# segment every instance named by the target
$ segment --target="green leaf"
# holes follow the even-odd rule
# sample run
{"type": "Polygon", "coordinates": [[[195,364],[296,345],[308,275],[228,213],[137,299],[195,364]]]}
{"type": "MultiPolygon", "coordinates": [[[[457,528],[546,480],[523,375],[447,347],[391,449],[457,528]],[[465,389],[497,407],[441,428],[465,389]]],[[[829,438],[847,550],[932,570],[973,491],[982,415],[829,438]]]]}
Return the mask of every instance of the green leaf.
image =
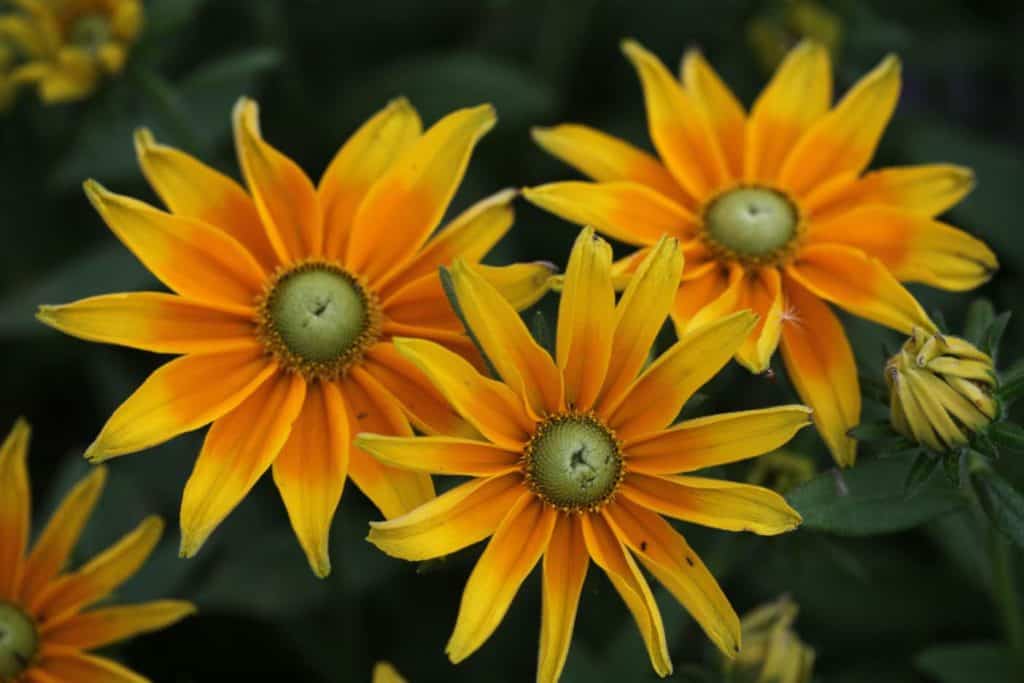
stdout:
{"type": "Polygon", "coordinates": [[[951,451],[942,455],[943,465],[944,471],[949,482],[954,488],[959,488],[962,481],[962,472],[965,460],[961,451],[951,451]]]}
{"type": "Polygon", "coordinates": [[[922,451],[916,456],[907,474],[904,484],[904,488],[907,495],[910,496],[929,480],[937,468],[940,459],[929,453],[922,451]]]}
{"type": "Polygon", "coordinates": [[[949,334],[950,328],[942,310],[936,309],[932,311],[931,317],[941,333],[945,334],[949,334]]]}
{"type": "Polygon", "coordinates": [[[145,28],[144,41],[169,36],[183,29],[186,23],[191,20],[207,0],[149,0],[146,5],[145,28]]]}
{"type": "Polygon", "coordinates": [[[847,471],[829,471],[802,485],[786,497],[804,518],[803,527],[844,535],[862,536],[897,532],[912,528],[929,520],[956,510],[964,505],[964,498],[941,481],[933,478],[922,484],[911,497],[905,493],[905,483],[911,462],[910,456],[866,461],[847,471]]]}
{"type": "Polygon", "coordinates": [[[981,298],[973,301],[968,309],[964,331],[964,338],[976,346],[980,346],[984,340],[985,334],[995,317],[994,305],[987,299],[981,298]]]}
{"type": "Polygon", "coordinates": [[[1001,341],[1011,315],[1011,311],[1006,311],[995,318],[989,326],[986,331],[981,349],[991,357],[994,364],[997,358],[1001,341]]]}
{"type": "Polygon", "coordinates": [[[1024,428],[1012,422],[1003,421],[994,423],[990,425],[987,431],[988,437],[998,446],[1016,452],[1024,452],[1024,428]]]}
{"type": "Polygon", "coordinates": [[[972,480],[979,502],[994,526],[1016,544],[1024,548],[1024,497],[1012,485],[992,469],[975,472],[972,480]]]}
{"type": "Polygon", "coordinates": [[[1024,360],[1020,360],[1012,366],[1009,370],[1002,374],[997,392],[1004,402],[1011,403],[1024,394],[1024,360]]]}
{"type": "Polygon", "coordinates": [[[887,421],[879,421],[877,422],[868,422],[862,423],[848,430],[847,435],[860,441],[875,441],[883,439],[890,439],[895,435],[891,424],[887,421]]]}
{"type": "Polygon", "coordinates": [[[1000,643],[992,642],[978,642],[936,646],[919,653],[914,660],[915,666],[922,672],[932,677],[940,683],[1005,683],[1015,679],[1010,650],[1000,643]]]}

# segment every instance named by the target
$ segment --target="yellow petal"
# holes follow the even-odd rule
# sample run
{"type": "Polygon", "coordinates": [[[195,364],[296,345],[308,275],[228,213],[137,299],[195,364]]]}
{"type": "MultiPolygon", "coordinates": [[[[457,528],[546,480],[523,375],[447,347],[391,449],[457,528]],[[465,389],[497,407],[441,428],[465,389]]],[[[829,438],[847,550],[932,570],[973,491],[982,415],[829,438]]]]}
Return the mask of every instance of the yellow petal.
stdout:
{"type": "Polygon", "coordinates": [[[46,679],[41,679],[38,683],[56,683],[71,681],[78,683],[149,683],[149,679],[133,672],[112,660],[83,653],[76,648],[55,646],[43,648],[38,663],[30,670],[34,683],[39,672],[45,672],[46,679]]]}
{"type": "Polygon", "coordinates": [[[161,600],[142,604],[100,608],[83,614],[76,614],[61,622],[44,624],[40,636],[49,645],[61,645],[84,650],[100,648],[138,635],[164,629],[197,612],[195,606],[188,602],[173,600],[161,600]]]}
{"type": "Polygon", "coordinates": [[[730,182],[731,176],[719,141],[700,104],[686,92],[658,58],[633,40],[627,40],[622,43],[623,51],[636,70],[643,86],[650,136],[662,159],[675,177],[691,196],[700,201],[730,182]]]}
{"type": "Polygon", "coordinates": [[[226,352],[251,348],[254,340],[254,324],[251,313],[244,308],[232,309],[217,307],[170,294],[154,292],[139,292],[96,296],[63,305],[41,306],[36,317],[42,322],[64,333],[86,340],[120,345],[160,353],[177,354],[226,352]]]}
{"type": "MultiPolygon", "coordinates": [[[[691,321],[706,309],[711,307],[711,302],[719,302],[712,310],[712,313],[722,312],[723,295],[735,284],[735,279],[738,275],[735,268],[724,267],[717,263],[712,262],[695,268],[687,267],[684,272],[687,277],[682,280],[674,298],[671,310],[671,314],[677,335],[681,337],[689,328],[691,321]]],[[[708,318],[707,313],[701,317],[708,318]]]]}
{"type": "Polygon", "coordinates": [[[386,319],[404,325],[438,328],[462,332],[462,324],[451,305],[445,293],[438,272],[433,272],[407,282],[383,299],[381,309],[386,319]]]}
{"type": "Polygon", "coordinates": [[[587,513],[579,516],[586,546],[591,558],[606,574],[632,614],[645,644],[652,665],[658,675],[664,678],[673,672],[661,615],[647,582],[631,556],[603,516],[587,513]]]}
{"type": "Polygon", "coordinates": [[[787,157],[806,131],[829,110],[832,96],[832,78],[828,52],[824,46],[805,40],[788,54],[765,89],[761,93],[751,110],[746,140],[744,179],[750,182],[774,182],[787,157]]]}
{"type": "Polygon", "coordinates": [[[142,170],[150,185],[172,213],[197,220],[220,229],[232,236],[252,254],[266,270],[272,272],[278,262],[252,199],[235,181],[180,150],[157,143],[151,132],[143,128],[135,132],[135,150],[142,170]]]}
{"type": "Polygon", "coordinates": [[[306,380],[299,375],[280,373],[264,384],[236,408],[214,422],[208,433],[192,473],[185,487],[181,505],[181,557],[192,557],[197,553],[213,531],[241,501],[278,456],[302,408],[307,391],[306,380]]]}
{"type": "Polygon", "coordinates": [[[407,679],[401,676],[395,668],[389,662],[377,662],[374,667],[372,677],[372,683],[408,683],[407,679]]]}
{"type": "MultiPolygon", "coordinates": [[[[722,279],[715,282],[714,292],[716,296],[708,300],[697,308],[693,314],[687,317],[686,325],[681,332],[685,334],[743,309],[747,279],[747,268],[735,262],[730,262],[724,269],[719,265],[709,267],[709,273],[717,273],[722,279]]],[[[687,295],[685,284],[680,289],[679,296],[687,295]]],[[[676,316],[677,331],[679,331],[679,322],[683,316],[676,316]]],[[[699,301],[704,301],[702,296],[692,303],[697,306],[699,301]]]]}
{"type": "Polygon", "coordinates": [[[636,554],[640,561],[672,594],[689,612],[716,646],[728,657],[734,657],[740,650],[740,625],[738,617],[715,579],[682,537],[660,516],[628,500],[618,500],[605,508],[604,514],[619,538],[636,554]]]}
{"type": "Polygon", "coordinates": [[[30,527],[30,490],[26,462],[31,429],[25,419],[18,419],[0,447],[0,490],[4,491],[0,499],[0,600],[13,598],[17,594],[24,564],[23,556],[27,545],[30,527]]]}
{"type": "Polygon", "coordinates": [[[383,338],[408,337],[417,338],[435,342],[468,360],[478,369],[485,370],[485,365],[482,360],[482,356],[474,343],[461,329],[457,331],[416,325],[409,325],[392,321],[385,321],[381,328],[383,338]]]}
{"type": "Polygon", "coordinates": [[[536,304],[552,287],[555,268],[551,263],[543,261],[525,263],[518,263],[502,266],[492,266],[481,264],[469,265],[471,269],[477,272],[496,289],[499,294],[518,312],[536,304]]]}
{"type": "Polygon", "coordinates": [[[804,406],[792,405],[719,414],[684,421],[668,430],[624,442],[624,451],[629,462],[628,469],[632,472],[657,475],[693,471],[738,461],[766,453],[781,447],[798,431],[809,424],[811,411],[804,406]]]}
{"type": "Polygon", "coordinates": [[[233,114],[235,142],[241,168],[261,219],[269,241],[281,263],[288,264],[299,259],[321,256],[323,247],[323,227],[321,209],[316,191],[308,177],[296,163],[263,140],[260,133],[257,103],[243,96],[236,104],[233,114]]]}
{"type": "Polygon", "coordinates": [[[320,180],[317,191],[323,215],[324,237],[324,256],[336,260],[343,260],[352,231],[354,215],[371,187],[418,139],[422,131],[422,126],[418,113],[406,99],[400,97],[392,101],[368,120],[344,143],[328,166],[320,180]]]}
{"type": "Polygon", "coordinates": [[[972,169],[950,164],[929,164],[913,166],[886,168],[871,172],[859,178],[853,173],[844,174],[816,188],[802,203],[803,208],[815,223],[871,203],[901,208],[928,217],[935,217],[957,204],[974,188],[975,178],[972,169]]]}
{"type": "Polygon", "coordinates": [[[529,492],[524,492],[513,506],[494,534],[471,574],[463,593],[455,629],[445,649],[450,659],[456,665],[477,650],[490,636],[501,622],[520,586],[540,559],[550,540],[558,513],[529,492]]]}
{"type": "Polygon", "coordinates": [[[896,106],[900,89],[900,64],[898,58],[889,55],[874,70],[862,78],[842,99],[832,111],[820,118],[800,140],[787,158],[780,172],[778,183],[797,196],[802,196],[811,188],[841,174],[849,172],[859,173],[868,165],[896,106]]]}
{"type": "Polygon", "coordinates": [[[560,512],[543,560],[542,585],[542,613],[537,682],[542,683],[556,683],[564,667],[571,642],[579,601],[589,563],[589,559],[581,524],[575,515],[560,512]]]}
{"type": "Polygon", "coordinates": [[[450,554],[480,541],[492,534],[524,491],[522,475],[515,473],[474,480],[461,484],[406,514],[385,522],[372,522],[368,540],[388,555],[414,561],[430,559],[450,554]]]}
{"type": "Polygon", "coordinates": [[[319,382],[309,386],[300,414],[292,426],[291,433],[273,464],[273,478],[284,502],[294,531],[315,574],[322,579],[330,574],[329,534],[334,515],[340,501],[349,466],[350,434],[345,404],[338,385],[331,382],[319,382]]]}
{"type": "Polygon", "coordinates": [[[267,361],[261,345],[255,344],[250,351],[180,357],[158,368],[114,413],[84,455],[92,462],[100,462],[116,456],[139,451],[208,424],[236,407],[277,370],[276,364],[267,361]],[[217,382],[209,381],[216,376],[217,382]]]}
{"type": "Polygon", "coordinates": [[[685,89],[702,109],[717,137],[719,145],[726,159],[730,173],[735,178],[742,178],[746,115],[741,104],[698,50],[692,48],[686,52],[682,65],[681,75],[685,89]]]}
{"type": "Polygon", "coordinates": [[[556,341],[556,359],[564,378],[567,404],[576,410],[587,411],[591,408],[603,384],[612,348],[612,337],[614,332],[615,298],[610,271],[612,254],[610,245],[595,235],[593,229],[585,228],[578,237],[570,255],[559,305],[556,341]]]}
{"type": "Polygon", "coordinates": [[[85,191],[93,205],[110,228],[147,268],[171,289],[182,295],[196,300],[231,306],[249,306],[263,289],[265,276],[262,268],[242,245],[223,231],[194,219],[168,214],[137,200],[109,192],[94,181],[85,181],[85,191]]]}
{"type": "Polygon", "coordinates": [[[624,497],[644,508],[684,521],[729,531],[747,531],[762,535],[776,535],[795,529],[802,521],[801,516],[776,492],[760,486],[698,477],[656,477],[630,473],[623,482],[621,492],[624,497]]]}
{"type": "Polygon", "coordinates": [[[769,369],[771,359],[779,343],[784,305],[780,273],[775,267],[769,267],[748,273],[744,280],[738,308],[750,310],[758,316],[757,325],[740,348],[737,355],[737,361],[753,373],[762,373],[769,369]]]}
{"type": "Polygon", "coordinates": [[[440,221],[463,177],[473,149],[478,141],[496,122],[495,112],[489,104],[459,110],[438,121],[409,148],[370,189],[355,215],[346,264],[374,284],[391,271],[402,268],[421,248],[440,221]]]}
{"type": "Polygon", "coordinates": [[[852,466],[856,457],[856,441],[847,435],[848,430],[860,423],[861,400],[856,365],[850,344],[839,321],[825,303],[790,279],[783,281],[790,314],[783,326],[781,348],[788,374],[800,397],[813,411],[815,425],[839,466],[852,466]]]}
{"type": "Polygon", "coordinates": [[[441,436],[392,437],[373,434],[360,434],[357,438],[357,445],[384,463],[400,468],[437,474],[485,477],[507,473],[519,468],[520,453],[509,451],[483,441],[441,436]]]}
{"type": "Polygon", "coordinates": [[[695,233],[699,226],[697,218],[686,208],[652,189],[634,182],[622,181],[595,183],[579,181],[564,181],[523,189],[523,196],[532,203],[573,223],[591,226],[603,234],[625,243],[640,246],[653,245],[664,235],[686,237],[695,233]]]}

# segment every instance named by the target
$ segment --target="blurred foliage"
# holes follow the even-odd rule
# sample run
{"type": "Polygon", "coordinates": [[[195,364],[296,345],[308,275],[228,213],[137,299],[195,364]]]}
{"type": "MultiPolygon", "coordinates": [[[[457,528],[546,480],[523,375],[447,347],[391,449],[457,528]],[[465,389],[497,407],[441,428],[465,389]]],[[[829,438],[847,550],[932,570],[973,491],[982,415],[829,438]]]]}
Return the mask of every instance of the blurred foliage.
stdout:
{"type": "MultiPolygon", "coordinates": [[[[131,131],[139,125],[238,177],[228,130],[231,106],[241,93],[260,99],[266,137],[316,176],[354,127],[396,94],[406,94],[428,122],[457,107],[489,100],[497,106],[501,123],[482,143],[453,209],[498,189],[564,178],[570,173],[529,143],[528,127],[573,119],[647,145],[639,86],[618,49],[620,38],[633,35],[671,64],[696,44],[748,104],[765,80],[759,57],[744,38],[756,17],[779,16],[787,3],[740,0],[689,2],[654,0],[385,0],[368,4],[319,0],[152,0],[146,3],[145,33],[123,73],[84,103],[48,108],[25,96],[0,121],[0,215],[6,240],[0,255],[0,326],[4,384],[0,412],[5,425],[23,413],[35,426],[33,481],[40,500],[55,500],[86,467],[80,455],[114,407],[161,361],[152,355],[92,345],[63,337],[32,321],[36,305],[156,285],[91,211],[78,185],[91,176],[117,191],[155,201],[134,162],[131,131]]],[[[114,653],[158,683],[220,681],[226,673],[300,682],[368,681],[374,661],[389,659],[412,681],[521,681],[533,678],[539,627],[540,585],[531,578],[492,641],[457,669],[442,654],[477,547],[421,569],[389,559],[362,541],[375,512],[354,488],[347,491],[331,536],[335,574],[320,582],[309,572],[271,485],[264,481],[193,561],[177,560],[175,524],[149,566],[122,591],[124,600],[168,596],[195,599],[202,614],[166,632],[136,640],[114,653]]],[[[911,457],[878,459],[866,448],[856,469],[835,474],[818,436],[807,430],[787,448],[814,459],[821,474],[789,494],[808,520],[800,532],[769,539],[689,528],[685,531],[721,581],[740,613],[788,592],[800,607],[799,636],[818,652],[815,680],[832,683],[1008,681],[1017,670],[1004,643],[997,588],[1020,585],[1015,561],[994,577],[975,513],[941,476],[930,476],[909,495],[904,486],[911,457]]],[[[956,162],[975,169],[979,187],[948,219],[987,240],[999,254],[1003,270],[982,292],[998,309],[1018,312],[1004,339],[1005,368],[1018,359],[1024,336],[1020,306],[1024,267],[1017,192],[1024,173],[1024,54],[1019,45],[1024,19],[1018,4],[991,0],[837,0],[821,3],[841,24],[835,79],[841,92],[891,50],[904,58],[904,95],[876,163],[956,162]]],[[[179,497],[202,435],[192,435],[112,463],[110,487],[79,549],[87,557],[149,512],[176,521],[179,497]]],[[[564,681],[653,680],[640,640],[612,586],[594,570],[588,578],[564,681]]],[[[542,258],[564,265],[576,229],[523,203],[513,232],[492,255],[493,262],[542,258]]],[[[784,373],[755,379],[732,365],[712,383],[687,415],[760,407],[795,399],[784,373]]],[[[701,680],[715,659],[693,620],[659,591],[678,680],[701,680]]],[[[884,360],[903,340],[871,324],[846,318],[863,376],[878,385],[884,360]]],[[[969,297],[917,288],[923,303],[960,327],[969,297]]],[[[1024,464],[1009,455],[998,463],[1003,479],[1019,489],[1024,482],[1024,464]]],[[[884,420],[883,404],[867,407],[865,422],[884,420]]],[[[730,478],[744,480],[750,464],[727,467],[730,478]]],[[[551,295],[540,307],[554,311],[551,295]]]]}

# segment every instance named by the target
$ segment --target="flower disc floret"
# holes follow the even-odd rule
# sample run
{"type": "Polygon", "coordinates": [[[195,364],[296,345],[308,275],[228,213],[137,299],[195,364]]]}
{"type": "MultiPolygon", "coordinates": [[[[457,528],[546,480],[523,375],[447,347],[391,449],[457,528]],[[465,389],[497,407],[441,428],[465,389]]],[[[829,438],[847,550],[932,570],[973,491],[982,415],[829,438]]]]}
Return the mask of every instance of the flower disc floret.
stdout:
{"type": "Polygon", "coordinates": [[[38,649],[38,633],[32,619],[12,604],[0,600],[0,680],[14,680],[28,668],[38,649]]]}
{"type": "Polygon", "coordinates": [[[725,257],[737,260],[764,263],[776,262],[788,252],[790,246],[799,233],[800,216],[795,204],[782,193],[769,188],[753,186],[741,186],[718,195],[707,204],[704,213],[705,238],[711,247],[725,257]]]}

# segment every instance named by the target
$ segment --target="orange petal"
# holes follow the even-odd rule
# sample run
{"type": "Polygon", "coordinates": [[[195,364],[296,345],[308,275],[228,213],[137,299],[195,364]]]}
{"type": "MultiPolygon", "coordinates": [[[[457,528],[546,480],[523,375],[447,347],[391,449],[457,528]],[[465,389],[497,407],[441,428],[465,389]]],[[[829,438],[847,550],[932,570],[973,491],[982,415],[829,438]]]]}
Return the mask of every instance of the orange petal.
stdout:
{"type": "Polygon", "coordinates": [[[749,182],[774,182],[786,158],[803,135],[830,108],[832,95],[832,78],[828,52],[824,46],[810,41],[803,41],[788,54],[769,83],[758,98],[751,110],[746,140],[744,179],[749,182]]]}
{"type": "Polygon", "coordinates": [[[84,683],[149,683],[149,679],[135,673],[112,660],[83,653],[77,649],[57,646],[43,648],[38,663],[30,671],[33,676],[40,672],[45,672],[46,681],[84,683]]]}
{"type": "Polygon", "coordinates": [[[489,104],[459,110],[438,121],[409,148],[370,189],[355,215],[346,264],[374,284],[389,272],[400,268],[418,252],[440,221],[463,177],[473,149],[478,141],[496,122],[495,112],[489,104]]]}
{"type": "Polygon", "coordinates": [[[163,600],[140,604],[100,608],[83,614],[77,614],[63,621],[44,624],[40,634],[47,646],[58,645],[84,650],[100,648],[138,635],[163,629],[195,613],[197,609],[191,603],[173,600],[163,600]]]}
{"type": "Polygon", "coordinates": [[[221,229],[231,235],[251,253],[267,271],[275,269],[277,260],[252,199],[238,183],[182,151],[157,143],[149,129],[141,128],[135,132],[135,149],[143,173],[156,193],[172,213],[197,220],[221,229]]]}
{"type": "MultiPolygon", "coordinates": [[[[435,497],[432,481],[428,475],[392,467],[381,463],[353,443],[350,452],[349,477],[381,512],[388,519],[400,516],[435,497]]],[[[362,368],[354,367],[341,387],[349,413],[349,432],[353,435],[365,432],[387,435],[412,436],[412,430],[402,411],[400,404],[371,376],[362,368]]]]}
{"type": "Polygon", "coordinates": [[[321,256],[323,247],[323,224],[318,196],[310,180],[297,164],[262,139],[258,119],[258,105],[252,100],[243,97],[236,103],[233,115],[235,142],[241,168],[271,244],[281,263],[286,264],[305,258],[321,256]]]}
{"type": "Polygon", "coordinates": [[[681,69],[681,77],[686,90],[703,111],[717,137],[719,145],[726,159],[730,173],[735,178],[742,178],[746,116],[742,105],[698,50],[690,49],[685,54],[681,69]]]}
{"type": "Polygon", "coordinates": [[[662,159],[675,177],[691,196],[700,201],[730,182],[731,178],[724,153],[702,106],[686,92],[658,58],[633,40],[627,40],[622,43],[623,51],[636,69],[643,86],[650,136],[662,159]]]}
{"type": "Polygon", "coordinates": [[[300,413],[292,426],[290,434],[273,464],[273,478],[284,502],[294,531],[315,574],[322,579],[330,574],[329,533],[342,493],[347,474],[351,436],[344,401],[338,386],[332,382],[318,382],[310,385],[300,413]]]}
{"type": "Polygon", "coordinates": [[[852,173],[840,175],[816,188],[802,201],[802,206],[813,221],[817,222],[868,204],[879,204],[901,208],[914,213],[934,217],[957,205],[976,185],[972,169],[950,164],[929,164],[915,166],[884,168],[858,178],[852,173]]]}
{"type": "Polygon", "coordinates": [[[23,556],[27,545],[30,528],[30,491],[26,461],[31,429],[25,419],[18,419],[0,447],[0,489],[4,492],[0,499],[0,600],[13,598],[17,594],[24,564],[23,556]]]}
{"type": "Polygon", "coordinates": [[[737,361],[753,373],[762,373],[769,369],[771,359],[779,343],[784,302],[779,271],[773,267],[766,267],[747,274],[743,282],[743,291],[737,308],[752,310],[758,317],[757,325],[737,352],[737,361]]]}
{"type": "Polygon", "coordinates": [[[381,308],[386,318],[404,325],[425,326],[461,331],[462,323],[451,306],[442,286],[438,272],[431,272],[407,282],[382,301],[381,308]]]}
{"type": "Polygon", "coordinates": [[[469,267],[477,272],[498,291],[503,298],[517,311],[521,311],[537,303],[552,287],[556,269],[554,265],[544,260],[524,263],[515,263],[503,266],[491,266],[483,264],[474,264],[469,267]]]}
{"type": "Polygon", "coordinates": [[[111,193],[91,179],[84,186],[88,198],[110,228],[147,268],[171,289],[184,296],[202,301],[237,306],[251,305],[264,286],[265,275],[263,269],[240,243],[223,231],[194,219],[168,214],[132,198],[111,193]]]}
{"type": "Polygon", "coordinates": [[[575,515],[559,512],[556,524],[543,559],[542,584],[542,615],[537,680],[543,682],[554,682],[558,680],[564,667],[571,642],[579,601],[589,564],[589,559],[581,524],[575,515]]]}
{"type": "Polygon", "coordinates": [[[328,258],[341,261],[344,257],[351,234],[354,215],[370,188],[418,139],[422,131],[422,126],[417,112],[406,99],[401,97],[394,100],[368,120],[344,143],[328,166],[319,182],[317,192],[323,215],[324,237],[324,255],[328,258]]]}
{"type": "Polygon", "coordinates": [[[359,434],[357,441],[358,446],[382,462],[399,468],[438,474],[486,477],[503,474],[519,469],[521,453],[507,450],[484,441],[444,436],[395,437],[372,434],[359,434]]]}
{"type": "Polygon", "coordinates": [[[119,455],[139,451],[210,423],[236,407],[277,370],[276,363],[268,361],[261,346],[255,343],[249,351],[187,356],[173,360],[157,369],[114,413],[84,454],[94,464],[119,455]],[[209,381],[216,376],[217,382],[209,381]]]}
{"type": "Polygon", "coordinates": [[[544,553],[552,534],[558,513],[538,499],[530,491],[522,494],[494,534],[471,574],[463,593],[456,625],[445,650],[453,664],[461,662],[478,649],[498,627],[520,586],[544,553]]]}
{"type": "Polygon", "coordinates": [[[484,368],[482,356],[474,343],[461,329],[457,331],[416,325],[410,325],[393,321],[385,321],[382,326],[382,334],[385,339],[389,338],[400,337],[416,338],[433,341],[469,360],[477,368],[484,368]]]}
{"type": "Polygon", "coordinates": [[[91,341],[114,344],[161,353],[177,354],[221,352],[251,348],[254,337],[254,322],[249,311],[242,308],[236,310],[216,307],[175,295],[155,292],[139,292],[97,296],[62,305],[40,307],[36,317],[42,322],[66,334],[91,341]]]}
{"type": "MultiPolygon", "coordinates": [[[[689,327],[691,320],[712,302],[720,300],[735,278],[734,270],[713,263],[701,268],[700,274],[694,277],[689,277],[681,282],[673,301],[671,312],[672,319],[676,329],[677,336],[682,336],[689,327]]],[[[692,275],[692,269],[686,268],[685,272],[692,275]]]]}
{"type": "Polygon", "coordinates": [[[817,185],[845,173],[860,173],[868,165],[896,106],[900,89],[900,64],[897,58],[890,55],[883,60],[878,67],[861,79],[842,99],[831,112],[820,118],[800,140],[787,158],[780,172],[778,181],[781,186],[799,197],[817,185]]]}
{"type": "MultiPolygon", "coordinates": [[[[746,288],[747,274],[745,267],[736,263],[728,263],[726,277],[721,277],[722,269],[718,266],[718,279],[712,281],[714,285],[721,287],[714,299],[709,300],[697,309],[688,319],[685,327],[681,330],[683,334],[687,333],[731,314],[743,308],[744,298],[746,288]]],[[[684,294],[685,284],[680,288],[677,300],[684,294]]],[[[708,272],[713,274],[716,270],[715,266],[708,266],[708,272]]],[[[676,317],[677,332],[680,331],[678,321],[682,317],[676,317]]]]}
{"type": "Polygon", "coordinates": [[[242,500],[278,456],[289,436],[293,424],[301,411],[307,390],[306,380],[300,375],[280,373],[258,389],[235,409],[214,422],[206,437],[201,452],[184,490],[181,506],[181,557],[192,557],[197,553],[213,531],[242,500]]]}
{"type": "Polygon", "coordinates": [[[837,244],[813,244],[802,248],[795,261],[786,267],[786,274],[811,292],[857,315],[908,334],[917,326],[932,332],[937,329],[910,292],[898,282],[882,262],[869,256],[859,249],[837,244]]]}
{"type": "Polygon", "coordinates": [[[856,365],[851,347],[839,321],[826,304],[791,279],[785,279],[784,284],[789,312],[782,331],[781,351],[790,378],[802,400],[812,408],[815,425],[839,466],[852,466],[856,457],[856,441],[847,435],[848,430],[860,423],[861,400],[856,365]]]}

